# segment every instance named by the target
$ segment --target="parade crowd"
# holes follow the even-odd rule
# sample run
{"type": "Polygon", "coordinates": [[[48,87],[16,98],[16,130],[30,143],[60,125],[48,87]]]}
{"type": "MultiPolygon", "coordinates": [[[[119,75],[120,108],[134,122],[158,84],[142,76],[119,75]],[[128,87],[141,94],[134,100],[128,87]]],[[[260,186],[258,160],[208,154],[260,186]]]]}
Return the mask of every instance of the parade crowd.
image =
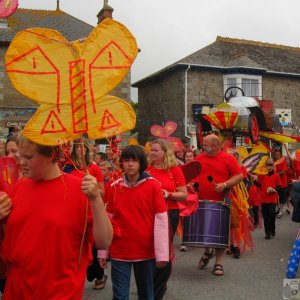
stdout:
{"type": "Polygon", "coordinates": [[[109,143],[101,153],[99,145],[92,143],[86,137],[55,147],[38,145],[22,135],[22,130],[17,128],[6,140],[0,141],[0,165],[5,163],[1,159],[11,157],[6,167],[17,166],[18,172],[14,179],[1,175],[0,186],[0,287],[3,300],[30,299],[82,299],[85,280],[92,282],[95,290],[104,289],[107,279],[106,268],[111,268],[111,275],[113,299],[124,300],[129,298],[132,269],[139,299],[160,300],[166,294],[175,259],[174,238],[176,233],[181,240],[180,251],[188,251],[188,246],[197,246],[204,249],[196,264],[200,270],[206,268],[212,260],[212,275],[225,276],[223,258],[226,253],[237,259],[246,251],[253,251],[251,231],[264,228],[266,241],[276,237],[276,220],[286,214],[292,214],[295,219],[300,217],[291,200],[292,187],[297,185],[300,174],[300,161],[292,156],[285,145],[269,153],[264,166],[265,174],[257,174],[249,170],[242,163],[237,149],[233,147],[224,149],[221,138],[213,133],[204,137],[202,149],[192,149],[187,146],[174,150],[166,139],[152,139],[149,148],[133,144],[122,147],[116,142],[109,143]]]}

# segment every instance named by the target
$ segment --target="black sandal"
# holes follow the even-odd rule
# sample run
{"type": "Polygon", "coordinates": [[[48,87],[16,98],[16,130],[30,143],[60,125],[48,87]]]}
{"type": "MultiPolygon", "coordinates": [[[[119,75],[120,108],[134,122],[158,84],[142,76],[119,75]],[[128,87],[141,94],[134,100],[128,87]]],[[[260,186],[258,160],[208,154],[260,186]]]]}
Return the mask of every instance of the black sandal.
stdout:
{"type": "Polygon", "coordinates": [[[107,275],[103,275],[102,279],[96,280],[95,280],[94,284],[93,289],[98,290],[100,290],[104,288],[105,286],[105,284],[107,280],[107,275]]]}
{"type": "Polygon", "coordinates": [[[224,274],[224,270],[222,265],[220,264],[215,264],[214,267],[213,271],[213,275],[218,276],[223,276],[224,274]]]}
{"type": "Polygon", "coordinates": [[[212,249],[211,252],[204,252],[204,253],[200,260],[198,264],[198,268],[201,269],[205,268],[208,264],[211,258],[212,259],[215,255],[214,249],[212,249]]]}

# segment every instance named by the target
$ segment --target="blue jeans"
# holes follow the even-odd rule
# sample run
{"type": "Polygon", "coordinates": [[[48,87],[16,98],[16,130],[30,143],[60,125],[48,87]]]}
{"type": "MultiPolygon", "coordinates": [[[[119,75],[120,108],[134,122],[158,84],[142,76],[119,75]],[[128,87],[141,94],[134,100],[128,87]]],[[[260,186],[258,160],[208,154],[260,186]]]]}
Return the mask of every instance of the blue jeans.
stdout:
{"type": "Polygon", "coordinates": [[[133,266],[138,295],[139,300],[154,300],[154,294],[153,279],[156,268],[156,264],[155,259],[139,261],[137,262],[127,262],[111,259],[111,275],[113,287],[113,300],[128,300],[129,298],[130,283],[131,273],[132,266],[133,266]]]}

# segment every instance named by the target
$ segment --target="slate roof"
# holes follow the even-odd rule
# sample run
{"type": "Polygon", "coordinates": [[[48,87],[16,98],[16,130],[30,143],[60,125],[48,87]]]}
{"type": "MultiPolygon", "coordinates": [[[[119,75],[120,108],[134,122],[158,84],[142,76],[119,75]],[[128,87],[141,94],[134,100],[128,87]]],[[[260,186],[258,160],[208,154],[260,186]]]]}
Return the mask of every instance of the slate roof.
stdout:
{"type": "MultiPolygon", "coordinates": [[[[40,27],[54,29],[58,31],[66,37],[69,41],[73,41],[78,39],[87,37],[94,27],[64,12],[60,10],[39,10],[18,8],[14,14],[7,18],[8,24],[8,29],[0,28],[0,42],[11,42],[15,35],[17,33],[27,28],[40,27]]],[[[96,15],[95,18],[96,21],[96,15]]]]}
{"type": "Polygon", "coordinates": [[[133,84],[135,87],[164,73],[180,67],[185,67],[190,65],[194,68],[212,68],[221,70],[225,72],[236,69],[251,69],[263,73],[288,75],[291,76],[300,76],[300,48],[252,41],[240,39],[236,39],[218,36],[216,41],[211,44],[165,68],[133,84]]]}

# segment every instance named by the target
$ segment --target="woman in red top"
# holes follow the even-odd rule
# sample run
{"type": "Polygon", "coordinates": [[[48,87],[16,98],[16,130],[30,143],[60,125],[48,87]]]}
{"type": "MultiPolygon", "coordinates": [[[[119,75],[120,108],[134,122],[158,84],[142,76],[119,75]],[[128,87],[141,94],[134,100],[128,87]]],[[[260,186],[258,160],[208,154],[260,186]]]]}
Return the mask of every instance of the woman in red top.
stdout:
{"type": "MultiPolygon", "coordinates": [[[[95,163],[91,161],[90,154],[90,149],[88,141],[85,139],[83,140],[84,144],[83,150],[84,152],[85,163],[87,167],[88,173],[96,178],[100,191],[101,196],[103,196],[104,192],[104,190],[103,175],[101,170],[95,163]]],[[[71,155],[72,160],[73,168],[69,173],[81,178],[84,177],[85,173],[81,157],[81,149],[80,140],[75,140],[74,142],[73,149],[71,155]]]]}
{"type": "Polygon", "coordinates": [[[274,171],[275,167],[273,159],[269,158],[266,162],[266,167],[269,173],[265,175],[259,175],[258,179],[258,183],[260,187],[261,195],[261,204],[263,217],[264,221],[265,233],[266,234],[265,239],[270,239],[276,235],[275,228],[276,212],[276,206],[278,202],[278,193],[281,187],[281,182],[279,174],[274,171]]]}
{"type": "MultiPolygon", "coordinates": [[[[149,166],[147,170],[150,174],[153,177],[161,183],[162,193],[167,203],[169,220],[171,226],[170,230],[171,244],[177,228],[179,220],[179,210],[177,201],[184,201],[187,196],[187,190],[184,176],[180,168],[177,164],[175,156],[166,141],[158,139],[151,143],[151,150],[149,162],[149,166]]],[[[166,285],[171,273],[171,260],[166,267],[157,270],[154,280],[155,299],[162,299],[166,290],[166,285]]]]}

